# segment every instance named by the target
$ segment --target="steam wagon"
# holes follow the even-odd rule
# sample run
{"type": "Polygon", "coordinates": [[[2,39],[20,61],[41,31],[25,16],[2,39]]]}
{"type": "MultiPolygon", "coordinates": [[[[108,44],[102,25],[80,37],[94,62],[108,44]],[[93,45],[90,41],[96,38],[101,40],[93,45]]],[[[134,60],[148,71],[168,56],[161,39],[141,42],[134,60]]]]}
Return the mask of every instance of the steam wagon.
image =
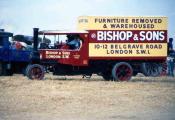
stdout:
{"type": "Polygon", "coordinates": [[[38,27],[34,29],[34,45],[35,47],[34,52],[33,63],[28,66],[26,71],[27,75],[30,79],[43,79],[45,71],[49,70],[55,75],[77,75],[90,76],[93,74],[97,74],[102,76],[106,80],[116,80],[125,81],[130,80],[132,76],[138,73],[142,73],[146,76],[158,76],[162,71],[161,64],[165,62],[167,55],[167,17],[125,17],[93,16],[81,16],[78,20],[78,31],[64,31],[48,30],[38,31],[38,27]],[[38,48],[38,35],[43,36],[43,38],[51,39],[52,43],[53,44],[47,45],[41,42],[38,48]]]}

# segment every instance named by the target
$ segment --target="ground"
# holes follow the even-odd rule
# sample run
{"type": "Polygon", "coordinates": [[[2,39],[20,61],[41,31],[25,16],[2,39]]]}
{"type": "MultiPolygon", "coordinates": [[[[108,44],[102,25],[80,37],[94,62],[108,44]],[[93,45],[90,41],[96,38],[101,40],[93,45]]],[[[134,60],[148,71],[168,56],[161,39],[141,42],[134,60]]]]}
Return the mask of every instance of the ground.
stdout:
{"type": "Polygon", "coordinates": [[[94,75],[91,79],[83,79],[79,76],[69,76],[64,77],[64,76],[59,77],[48,74],[43,81],[35,81],[29,80],[24,76],[20,75],[16,75],[9,77],[0,77],[0,120],[175,120],[175,79],[168,77],[158,77],[154,78],[140,77],[134,77],[128,82],[123,82],[105,81],[100,77],[94,75]]]}

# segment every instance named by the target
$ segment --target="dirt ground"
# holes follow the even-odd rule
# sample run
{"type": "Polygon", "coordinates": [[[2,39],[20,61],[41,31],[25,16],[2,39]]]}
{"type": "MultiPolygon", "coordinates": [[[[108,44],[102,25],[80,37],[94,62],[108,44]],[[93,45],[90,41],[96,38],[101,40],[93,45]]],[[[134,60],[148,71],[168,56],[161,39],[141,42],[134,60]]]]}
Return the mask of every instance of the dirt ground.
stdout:
{"type": "Polygon", "coordinates": [[[54,76],[48,74],[44,81],[35,81],[29,80],[25,77],[21,75],[15,75],[11,77],[0,77],[0,120],[175,120],[175,78],[163,77],[152,78],[140,77],[133,77],[131,81],[127,82],[123,82],[105,81],[100,77],[94,75],[91,79],[83,79],[79,76],[74,77],[60,76],[62,77],[54,76]]]}

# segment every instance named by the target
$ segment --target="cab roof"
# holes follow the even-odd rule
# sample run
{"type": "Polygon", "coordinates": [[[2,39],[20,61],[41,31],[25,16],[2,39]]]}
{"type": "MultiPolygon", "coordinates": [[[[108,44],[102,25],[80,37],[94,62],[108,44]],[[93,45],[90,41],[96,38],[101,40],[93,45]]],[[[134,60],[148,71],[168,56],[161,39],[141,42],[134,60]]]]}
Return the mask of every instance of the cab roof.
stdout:
{"type": "Polygon", "coordinates": [[[13,36],[13,33],[2,31],[0,31],[0,36],[4,36],[11,37],[13,36]]]}
{"type": "Polygon", "coordinates": [[[88,31],[74,31],[60,30],[42,30],[44,31],[39,31],[39,34],[42,35],[53,35],[66,34],[79,34],[88,33],[88,31]]]}

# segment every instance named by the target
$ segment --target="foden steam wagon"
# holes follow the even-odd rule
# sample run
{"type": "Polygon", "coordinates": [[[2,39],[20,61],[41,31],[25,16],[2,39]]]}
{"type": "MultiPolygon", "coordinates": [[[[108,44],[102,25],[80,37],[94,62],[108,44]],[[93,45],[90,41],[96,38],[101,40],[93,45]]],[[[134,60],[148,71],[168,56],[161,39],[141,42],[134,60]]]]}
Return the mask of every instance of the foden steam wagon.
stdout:
{"type": "Polygon", "coordinates": [[[54,75],[79,75],[90,76],[93,74],[97,74],[102,76],[106,80],[118,80],[123,81],[130,80],[130,78],[138,73],[142,73],[146,76],[158,76],[162,71],[162,65],[165,61],[167,56],[167,17],[122,17],[82,16],[78,18],[78,31],[69,31],[47,30],[39,31],[38,27],[34,29],[34,47],[32,60],[31,64],[27,67],[26,71],[26,75],[31,79],[43,79],[45,71],[53,72],[54,75]],[[44,39],[48,38],[53,42],[50,44],[44,43],[44,39]],[[42,37],[43,41],[38,46],[38,35],[42,37]]]}

